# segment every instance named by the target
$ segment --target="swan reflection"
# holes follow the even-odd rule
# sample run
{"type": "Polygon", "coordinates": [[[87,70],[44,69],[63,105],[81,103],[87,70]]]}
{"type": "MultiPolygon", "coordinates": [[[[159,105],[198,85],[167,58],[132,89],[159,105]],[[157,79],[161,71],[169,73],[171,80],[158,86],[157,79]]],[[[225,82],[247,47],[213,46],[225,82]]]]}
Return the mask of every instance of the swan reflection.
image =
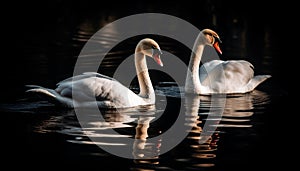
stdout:
{"type": "MultiPolygon", "coordinates": [[[[148,159],[158,158],[159,152],[160,142],[146,142],[149,135],[148,131],[151,122],[155,120],[157,111],[154,105],[148,105],[146,106],[141,106],[134,108],[118,109],[106,109],[100,110],[104,120],[99,119],[99,113],[96,113],[92,110],[84,109],[86,113],[85,120],[81,120],[79,125],[74,110],[68,110],[65,114],[58,116],[53,116],[46,120],[36,127],[36,132],[42,133],[51,132],[57,132],[68,136],[69,138],[67,142],[78,144],[94,145],[98,145],[102,148],[103,147],[115,148],[118,150],[123,150],[124,153],[128,152],[132,156],[127,158],[138,159],[134,162],[144,162],[151,161],[148,159]],[[116,132],[112,132],[113,129],[116,132]]],[[[152,133],[151,136],[157,136],[152,133]]]]}
{"type": "Polygon", "coordinates": [[[255,110],[258,114],[260,106],[269,103],[269,97],[267,93],[257,90],[255,90],[250,93],[242,94],[238,94],[228,95],[223,97],[219,97],[217,103],[213,103],[217,106],[211,106],[212,96],[200,96],[201,101],[200,106],[201,110],[200,115],[209,115],[209,111],[214,108],[218,108],[223,106],[223,111],[221,119],[221,122],[211,126],[222,127],[250,127],[252,126],[251,122],[251,118],[255,110]]]}
{"type": "Polygon", "coordinates": [[[133,145],[133,151],[132,153],[134,158],[135,163],[144,163],[159,164],[157,163],[159,162],[154,159],[158,159],[159,154],[160,142],[147,142],[148,134],[148,129],[150,125],[151,120],[155,119],[153,118],[155,117],[140,117],[138,121],[138,123],[136,127],[135,126],[136,131],[135,138],[133,145]]]}
{"type": "MultiPolygon", "coordinates": [[[[202,96],[196,95],[186,95],[184,100],[185,104],[185,125],[189,133],[187,137],[184,142],[180,144],[181,148],[186,149],[186,152],[181,154],[176,160],[184,163],[187,162],[190,164],[192,163],[192,166],[197,168],[200,167],[210,167],[214,166],[214,160],[213,160],[216,156],[215,152],[217,148],[217,142],[219,138],[218,131],[209,131],[205,130],[203,126],[205,122],[202,117],[204,116],[199,113],[201,111],[200,108],[201,100],[202,96]]],[[[213,122],[220,122],[217,120],[213,120],[213,122]]],[[[214,115],[217,116],[219,115],[214,115]]]]}
{"type": "Polygon", "coordinates": [[[185,123],[187,130],[189,133],[186,139],[181,143],[179,148],[186,149],[180,154],[175,154],[179,157],[176,160],[183,163],[192,164],[194,168],[205,167],[215,167],[216,162],[218,142],[220,141],[220,136],[221,132],[224,132],[223,127],[241,128],[246,127],[251,127],[251,117],[255,113],[259,113],[259,107],[269,103],[269,98],[267,94],[260,91],[256,90],[252,92],[245,94],[221,96],[209,96],[187,95],[185,97],[185,123]]]}
{"type": "MultiPolygon", "coordinates": [[[[74,110],[69,110],[44,120],[35,130],[40,133],[58,132],[66,136],[67,142],[83,146],[88,145],[99,145],[102,147],[116,148],[128,152],[135,165],[131,168],[138,169],[146,168],[155,165],[158,167],[164,165],[161,158],[160,153],[162,140],[154,141],[153,137],[158,136],[161,132],[163,125],[159,124],[153,124],[158,118],[158,111],[155,106],[151,105],[137,108],[132,108],[121,110],[101,110],[103,120],[99,120],[96,114],[86,110],[87,120],[81,125],[85,125],[83,130],[80,124],[79,124],[74,110]],[[113,134],[108,130],[114,130],[119,134],[113,134]],[[129,139],[132,141],[123,141],[123,139],[129,139]]],[[[213,167],[216,165],[218,145],[222,139],[221,133],[232,130],[223,128],[242,129],[246,129],[252,125],[254,115],[264,112],[265,106],[270,100],[268,94],[257,90],[247,94],[216,97],[212,98],[212,96],[187,95],[183,97],[185,108],[183,108],[185,117],[184,123],[185,129],[189,135],[171,152],[166,154],[168,160],[175,161],[185,170],[187,165],[197,169],[205,167],[213,167]]],[[[102,150],[98,151],[87,151],[87,155],[106,156],[111,155],[102,150]]],[[[163,144],[168,144],[167,138],[163,144]]],[[[173,98],[174,101],[179,98],[173,98]]],[[[162,123],[166,123],[165,119],[162,123]]]]}

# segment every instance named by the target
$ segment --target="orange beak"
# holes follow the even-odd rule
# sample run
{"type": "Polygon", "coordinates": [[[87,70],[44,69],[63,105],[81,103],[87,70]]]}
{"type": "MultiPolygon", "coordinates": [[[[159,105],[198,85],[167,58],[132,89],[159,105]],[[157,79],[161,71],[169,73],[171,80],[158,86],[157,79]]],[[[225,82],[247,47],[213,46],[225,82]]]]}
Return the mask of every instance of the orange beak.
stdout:
{"type": "Polygon", "coordinates": [[[216,41],[213,45],[213,46],[216,50],[218,53],[222,54],[222,52],[219,46],[219,43],[217,42],[216,41]]]}
{"type": "Polygon", "coordinates": [[[155,54],[153,57],[157,64],[161,66],[163,66],[163,63],[162,62],[159,54],[155,54]]]}

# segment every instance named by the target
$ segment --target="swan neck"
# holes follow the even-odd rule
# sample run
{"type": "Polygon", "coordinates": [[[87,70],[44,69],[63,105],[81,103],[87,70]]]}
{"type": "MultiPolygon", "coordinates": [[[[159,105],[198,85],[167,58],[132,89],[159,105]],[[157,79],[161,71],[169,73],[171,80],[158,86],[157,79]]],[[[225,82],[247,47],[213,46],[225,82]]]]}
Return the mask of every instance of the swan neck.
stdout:
{"type": "Polygon", "coordinates": [[[148,69],[146,61],[146,56],[142,53],[141,53],[140,49],[137,48],[136,50],[135,57],[135,64],[137,75],[138,80],[139,84],[140,91],[139,95],[144,98],[150,98],[150,99],[155,97],[154,95],[154,91],[151,80],[149,76],[149,74],[148,69]]]}
{"type": "Polygon", "coordinates": [[[193,54],[192,52],[191,58],[190,60],[188,69],[190,70],[192,74],[194,74],[198,75],[199,73],[199,67],[201,60],[204,48],[204,45],[200,44],[201,45],[196,45],[194,48],[193,54]]]}
{"type": "Polygon", "coordinates": [[[188,67],[187,75],[186,80],[186,84],[185,88],[187,92],[192,93],[199,93],[201,85],[201,83],[199,77],[199,67],[203,53],[205,45],[200,43],[198,43],[194,45],[193,52],[192,52],[188,67]]]}

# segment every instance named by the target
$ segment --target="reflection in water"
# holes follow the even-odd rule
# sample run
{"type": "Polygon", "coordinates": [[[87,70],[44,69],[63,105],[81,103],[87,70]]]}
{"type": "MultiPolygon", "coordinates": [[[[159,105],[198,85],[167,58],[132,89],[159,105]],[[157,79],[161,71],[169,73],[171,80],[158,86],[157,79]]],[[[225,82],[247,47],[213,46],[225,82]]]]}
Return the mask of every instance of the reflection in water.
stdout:
{"type": "MultiPolygon", "coordinates": [[[[269,96],[264,92],[257,90],[255,90],[252,92],[244,94],[228,95],[222,99],[218,99],[224,102],[220,103],[220,104],[224,105],[224,110],[222,114],[221,123],[216,124],[211,126],[222,127],[250,127],[252,126],[251,121],[251,116],[253,115],[254,111],[255,110],[259,109],[259,107],[269,103],[269,96]]],[[[209,96],[200,96],[201,100],[201,111],[202,109],[201,115],[205,115],[210,114],[206,112],[210,110],[211,110],[211,97],[209,96]]],[[[214,106],[217,107],[223,107],[221,106],[214,106]]]]}
{"type": "Polygon", "coordinates": [[[262,107],[270,101],[267,94],[260,91],[256,90],[250,93],[235,95],[214,97],[214,102],[211,96],[185,95],[185,103],[186,125],[189,132],[188,136],[180,145],[179,149],[185,149],[185,151],[179,151],[180,154],[176,154],[177,158],[176,161],[194,169],[199,168],[204,168],[215,167],[217,163],[217,152],[218,142],[221,141],[220,134],[224,133],[223,127],[240,128],[245,128],[252,126],[251,116],[256,112],[257,114],[262,107]],[[219,116],[218,112],[224,107],[223,113],[219,116]],[[214,129],[207,129],[206,127],[211,127],[214,129]],[[213,132],[207,132],[207,130],[211,131],[214,130],[213,132]]]}
{"type": "Polygon", "coordinates": [[[186,120],[185,124],[189,133],[187,137],[184,141],[180,146],[185,149],[185,153],[182,153],[179,158],[176,159],[177,162],[181,162],[185,167],[183,168],[189,167],[193,169],[199,168],[203,168],[212,167],[215,165],[214,160],[216,158],[217,142],[219,138],[218,135],[218,131],[215,131],[209,134],[203,134],[203,127],[204,123],[203,116],[199,114],[201,101],[201,96],[195,95],[185,95],[185,114],[186,120]]]}
{"type": "Polygon", "coordinates": [[[144,163],[151,164],[157,164],[159,163],[158,160],[154,160],[159,158],[159,152],[160,142],[156,143],[147,143],[148,134],[148,130],[150,122],[150,121],[154,119],[154,117],[140,117],[137,124],[136,129],[135,139],[133,145],[133,153],[132,153],[135,160],[134,161],[135,163],[139,163],[146,164],[144,163]]]}
{"type": "MultiPolygon", "coordinates": [[[[113,155],[96,146],[127,149],[133,159],[130,168],[134,170],[153,169],[153,170],[162,169],[190,170],[197,169],[213,168],[218,167],[234,157],[230,154],[234,152],[235,148],[249,143],[249,135],[253,134],[252,125],[257,124],[257,120],[252,120],[258,115],[265,111],[265,106],[270,103],[269,95],[261,91],[256,90],[251,93],[221,97],[213,102],[210,96],[185,96],[181,99],[177,97],[172,97],[172,104],[176,104],[176,101],[184,100],[185,126],[186,130],[189,131],[188,136],[177,146],[169,152],[164,154],[160,154],[160,148],[162,143],[167,144],[168,140],[154,142],[150,139],[161,134],[160,130],[165,130],[164,126],[170,119],[170,117],[158,124],[155,122],[159,120],[160,105],[156,106],[149,106],[119,110],[101,110],[104,120],[100,120],[95,113],[86,113],[89,119],[84,123],[79,123],[76,117],[74,110],[58,110],[52,105],[45,102],[35,103],[21,102],[18,104],[6,105],[2,105],[2,111],[7,112],[19,114],[26,114],[24,117],[31,115],[31,118],[36,121],[34,131],[37,135],[37,141],[42,137],[56,138],[60,139],[67,144],[66,148],[72,148],[74,145],[79,148],[73,152],[67,151],[68,155],[64,160],[69,160],[70,156],[78,160],[85,159],[92,157],[97,159],[106,161],[106,157],[112,157],[113,155]],[[234,142],[234,138],[232,134],[236,129],[242,133],[238,135],[244,140],[242,142],[234,142]],[[211,134],[203,134],[206,122],[211,127],[215,129],[211,134]],[[220,152],[220,144],[224,149],[224,141],[228,138],[230,142],[226,145],[227,153],[220,152]],[[223,105],[224,111],[222,117],[213,113],[219,110],[223,105]],[[132,139],[131,143],[127,143],[123,139],[132,139]],[[110,129],[114,130],[119,134],[111,134],[110,129]],[[228,147],[231,143],[233,147],[228,147]],[[81,124],[85,125],[82,129],[81,124]]],[[[54,142],[50,144],[57,148],[62,146],[54,142]]],[[[162,94],[171,92],[161,92],[165,87],[159,89],[162,94]]],[[[177,91],[174,87],[172,91],[177,91]]],[[[119,168],[123,168],[121,164],[119,168]]],[[[231,166],[233,161],[230,161],[231,166]]]]}
{"type": "MultiPolygon", "coordinates": [[[[97,145],[100,147],[109,146],[112,148],[119,147],[129,149],[131,149],[132,158],[134,158],[136,163],[146,163],[158,158],[159,152],[160,142],[155,143],[151,142],[147,143],[148,133],[148,129],[150,125],[150,122],[154,120],[156,116],[155,105],[149,105],[147,106],[141,106],[134,108],[118,109],[101,109],[101,113],[103,116],[104,120],[99,119],[99,118],[95,112],[86,113],[88,119],[85,121],[81,120],[79,125],[74,110],[70,110],[60,116],[54,116],[47,120],[43,121],[40,125],[36,127],[36,132],[41,133],[57,132],[69,136],[70,139],[66,140],[67,142],[85,145],[97,145]],[[131,138],[133,141],[124,140],[124,138],[131,138]],[[117,134],[115,134],[109,130],[116,130],[117,134]],[[128,144],[128,142],[133,142],[132,144],[128,144]]],[[[122,154],[121,150],[119,154],[122,154]]]]}
{"type": "MultiPolygon", "coordinates": [[[[220,169],[212,170],[232,170],[239,165],[243,165],[239,170],[244,170],[253,165],[260,159],[267,145],[262,138],[267,137],[264,133],[257,131],[257,127],[264,130],[267,126],[259,115],[266,116],[277,109],[283,109],[281,101],[288,98],[279,96],[274,85],[270,87],[261,87],[270,90],[276,95],[272,96],[273,106],[267,106],[270,100],[268,94],[258,91],[243,95],[237,95],[226,98],[223,116],[215,118],[215,124],[210,124],[217,130],[202,144],[198,144],[210,110],[219,109],[212,105],[210,96],[201,96],[194,99],[181,99],[188,101],[194,101],[195,103],[186,102],[186,123],[188,128],[193,127],[186,139],[171,151],[151,161],[143,158],[147,156],[149,149],[151,154],[159,154],[160,143],[149,143],[149,137],[155,136],[162,126],[169,123],[167,119],[163,124],[151,124],[157,118],[156,113],[151,112],[146,116],[133,111],[102,111],[105,121],[87,122],[88,129],[82,130],[73,110],[64,110],[58,109],[45,102],[27,102],[19,101],[13,104],[1,104],[0,109],[2,116],[2,121],[6,123],[2,131],[3,142],[8,142],[4,148],[9,148],[14,161],[30,158],[28,164],[35,165],[39,159],[54,165],[65,163],[54,159],[61,159],[66,162],[65,166],[76,168],[82,161],[86,160],[98,170],[140,170],[206,170],[221,165],[220,169]],[[111,154],[101,150],[85,135],[98,137],[97,144],[109,146],[126,146],[136,158],[132,166],[128,166],[127,160],[113,158],[111,154]],[[121,138],[132,138],[134,143],[130,144],[119,143],[121,138]],[[106,133],[106,129],[113,129],[119,132],[117,136],[106,133]],[[253,154],[255,159],[249,157],[250,150],[253,154]],[[38,157],[30,157],[33,152],[38,157]]],[[[132,14],[132,11],[143,12],[161,11],[181,17],[192,23],[197,27],[210,26],[219,30],[224,38],[222,46],[225,55],[219,58],[243,59],[250,60],[258,72],[270,74],[278,74],[276,62],[280,50],[277,46],[277,34],[265,15],[259,15],[255,17],[237,5],[229,2],[207,0],[200,6],[189,3],[154,3],[150,1],[146,3],[139,1],[137,6],[127,2],[121,8],[115,9],[108,7],[101,2],[97,5],[90,3],[59,3],[54,9],[55,3],[39,6],[42,8],[36,8],[37,3],[33,4],[26,2],[26,7],[22,6],[15,11],[27,10],[9,23],[16,23],[10,28],[11,32],[6,34],[14,44],[18,54],[10,58],[6,58],[11,72],[6,71],[9,84],[3,85],[2,100],[19,98],[19,91],[14,88],[25,84],[40,83],[44,85],[55,85],[57,81],[72,75],[74,64],[82,47],[93,34],[108,23],[128,14],[132,14]],[[19,21],[25,21],[20,24],[26,25],[22,40],[15,38],[16,32],[20,27],[19,21]],[[28,11],[38,10],[41,15],[31,15],[28,11]],[[94,9],[86,8],[87,4],[92,5],[94,9]],[[207,3],[212,4],[207,9],[207,3]],[[194,15],[198,10],[200,14],[194,15]]],[[[129,40],[125,45],[108,53],[99,68],[99,72],[110,76],[122,60],[131,54],[136,42],[129,40]]],[[[163,49],[175,55],[187,63],[191,52],[180,44],[165,38],[160,38],[160,43],[163,49]]],[[[93,42],[105,48],[117,41],[119,30],[111,29],[104,35],[94,37],[93,42]]],[[[86,55],[82,68],[84,70],[94,64],[98,57],[104,54],[103,48],[86,55]]],[[[159,87],[162,93],[180,102],[181,95],[176,86],[172,87],[159,87]]],[[[169,81],[159,75],[154,75],[153,81],[169,81]]],[[[80,164],[87,171],[88,165],[80,164]]],[[[175,106],[168,104],[169,109],[175,106]]],[[[241,1],[240,5],[247,6],[241,1]]],[[[162,142],[167,143],[168,139],[162,142]]],[[[269,12],[269,16],[274,16],[269,12]]]]}
{"type": "MultiPolygon", "coordinates": [[[[99,150],[97,146],[116,147],[127,149],[134,159],[131,170],[155,170],[159,169],[182,170],[192,170],[216,167],[223,159],[226,163],[232,152],[226,143],[227,152],[217,153],[224,140],[223,134],[233,129],[242,130],[240,136],[245,139],[242,143],[238,142],[230,142],[231,146],[250,144],[247,129],[258,123],[252,120],[255,115],[265,111],[265,105],[269,103],[268,94],[257,90],[247,94],[227,96],[226,98],[220,98],[218,102],[212,103],[211,96],[199,96],[180,98],[184,96],[176,85],[166,81],[170,80],[153,73],[153,82],[165,81],[164,85],[159,83],[156,88],[157,92],[178,101],[185,100],[185,126],[189,133],[185,140],[167,154],[159,155],[161,143],[168,143],[168,140],[153,142],[148,140],[157,135],[164,125],[168,125],[168,119],[160,124],[153,124],[157,118],[157,110],[151,109],[112,110],[100,111],[105,119],[100,121],[94,113],[87,113],[92,120],[83,123],[86,127],[82,129],[73,110],[58,110],[49,104],[43,103],[18,104],[11,106],[4,106],[6,112],[16,112],[13,118],[20,118],[18,114],[29,113],[34,120],[35,128],[34,132],[38,134],[37,138],[46,137],[61,139],[69,146],[79,146],[73,153],[67,150],[69,156],[65,156],[66,160],[77,151],[84,152],[84,156],[74,156],[80,159],[88,159],[92,156],[103,161],[94,163],[101,165],[106,163],[106,158],[100,158],[103,156],[107,157],[112,155],[103,150],[99,150]],[[209,126],[216,130],[210,135],[203,133],[205,123],[209,123],[209,126]],[[219,110],[226,103],[221,117],[212,113],[219,110]],[[132,144],[124,143],[121,139],[132,139],[132,144]],[[114,130],[119,134],[111,134],[110,129],[114,130]],[[26,107],[35,107],[30,109],[26,107]],[[89,137],[93,138],[92,142],[89,137]]],[[[28,70],[24,70],[26,81],[36,82],[35,78],[30,78],[26,76],[36,77],[40,76],[41,83],[47,79],[54,83],[71,75],[73,65],[81,48],[100,28],[114,20],[113,15],[98,19],[85,19],[76,24],[76,28],[71,35],[67,28],[58,30],[67,32],[56,37],[54,47],[41,47],[36,45],[31,45],[26,55],[26,63],[28,70]],[[49,51],[41,50],[46,48],[51,48],[49,51]]],[[[250,36],[252,32],[244,28],[234,29],[222,30],[225,38],[223,46],[229,57],[236,58],[245,58],[249,55],[252,61],[257,59],[255,66],[264,73],[270,73],[272,54],[269,50],[271,46],[265,47],[263,56],[252,49],[246,51],[251,45],[247,38],[260,36],[250,36]],[[259,57],[269,56],[267,62],[260,62],[259,57]],[[263,63],[263,68],[256,64],[263,63]]],[[[127,57],[132,54],[137,37],[119,44],[105,56],[98,71],[105,74],[112,76],[116,67],[127,57]]],[[[103,47],[84,55],[85,59],[81,66],[82,71],[96,64],[99,56],[104,55],[106,50],[118,40],[120,30],[111,28],[101,35],[96,35],[90,41],[96,45],[103,47]]],[[[187,62],[190,51],[179,44],[166,38],[158,37],[162,48],[187,62]]],[[[31,123],[26,115],[22,121],[23,127],[28,129],[26,121],[31,123]]],[[[266,41],[273,36],[270,32],[266,29],[266,41]]],[[[255,45],[260,43],[266,46],[267,42],[254,41],[255,45]]],[[[61,148],[62,144],[54,144],[54,148],[61,148]]],[[[226,134],[227,138],[231,141],[233,136],[226,134]]],[[[167,108],[175,108],[168,104],[167,108]]],[[[121,163],[119,169],[125,167],[121,163]]],[[[231,160],[231,165],[236,165],[231,160]]],[[[261,47],[252,46],[256,49],[261,47]]]]}

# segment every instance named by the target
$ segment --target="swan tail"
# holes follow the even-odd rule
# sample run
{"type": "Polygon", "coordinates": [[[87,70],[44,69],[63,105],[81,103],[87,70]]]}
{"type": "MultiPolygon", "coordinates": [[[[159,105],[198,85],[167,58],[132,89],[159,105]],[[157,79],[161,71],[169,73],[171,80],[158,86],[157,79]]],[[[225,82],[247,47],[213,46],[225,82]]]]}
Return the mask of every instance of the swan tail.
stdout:
{"type": "Polygon", "coordinates": [[[253,90],[260,84],[272,76],[270,75],[256,75],[258,76],[254,76],[247,85],[247,87],[248,91],[252,91],[253,90]]]}
{"type": "Polygon", "coordinates": [[[55,90],[46,88],[40,86],[34,85],[28,85],[25,87],[31,88],[27,90],[26,93],[31,93],[41,99],[46,100],[49,102],[60,106],[72,108],[73,106],[72,100],[66,97],[64,97],[57,93],[55,90]]]}

